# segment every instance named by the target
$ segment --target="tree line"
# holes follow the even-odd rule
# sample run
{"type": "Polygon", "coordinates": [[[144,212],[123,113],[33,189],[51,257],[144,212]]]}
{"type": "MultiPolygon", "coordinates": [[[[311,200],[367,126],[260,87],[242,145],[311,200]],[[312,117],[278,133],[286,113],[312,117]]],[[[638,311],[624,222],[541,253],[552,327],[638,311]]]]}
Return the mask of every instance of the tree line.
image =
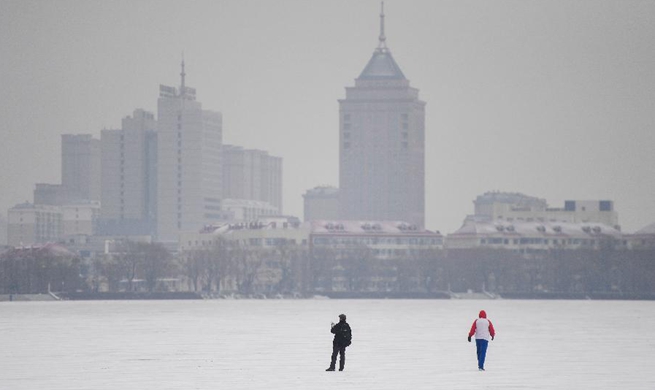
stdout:
{"type": "Polygon", "coordinates": [[[243,245],[223,240],[218,240],[208,246],[174,256],[160,244],[126,242],[113,253],[85,260],[73,255],[62,255],[44,250],[10,251],[0,256],[0,294],[43,293],[49,291],[76,292],[192,291],[213,296],[224,294],[308,296],[333,292],[386,292],[409,293],[460,292],[473,291],[512,296],[541,293],[580,294],[655,294],[655,250],[621,250],[608,247],[601,250],[582,249],[572,250],[557,250],[527,255],[508,250],[483,248],[469,249],[412,251],[393,258],[379,259],[365,246],[340,249],[324,247],[308,248],[286,243],[267,249],[243,245]]]}

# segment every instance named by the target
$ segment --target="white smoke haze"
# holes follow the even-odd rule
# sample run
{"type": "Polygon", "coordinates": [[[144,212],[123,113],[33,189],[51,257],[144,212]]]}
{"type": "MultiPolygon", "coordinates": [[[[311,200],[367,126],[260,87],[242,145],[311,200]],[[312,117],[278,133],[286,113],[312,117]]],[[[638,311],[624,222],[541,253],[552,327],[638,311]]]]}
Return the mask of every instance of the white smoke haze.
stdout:
{"type": "MultiPolygon", "coordinates": [[[[102,128],[119,128],[121,119],[138,107],[155,112],[159,84],[178,85],[180,59],[184,51],[188,85],[196,88],[204,108],[223,112],[224,143],[262,149],[284,158],[284,213],[302,217],[302,193],[320,184],[338,185],[338,102],[366,64],[377,44],[379,1],[161,1],[0,1],[0,187],[0,214],[21,201],[31,200],[35,182],[60,183],[61,133],[90,133],[98,137],[102,128]]],[[[655,135],[655,2],[613,0],[575,1],[390,1],[385,2],[387,44],[403,72],[426,103],[426,228],[450,232],[457,230],[476,196],[490,190],[515,191],[547,199],[551,206],[561,207],[565,199],[613,199],[623,230],[630,233],[655,221],[655,179],[653,175],[655,135]]]]}

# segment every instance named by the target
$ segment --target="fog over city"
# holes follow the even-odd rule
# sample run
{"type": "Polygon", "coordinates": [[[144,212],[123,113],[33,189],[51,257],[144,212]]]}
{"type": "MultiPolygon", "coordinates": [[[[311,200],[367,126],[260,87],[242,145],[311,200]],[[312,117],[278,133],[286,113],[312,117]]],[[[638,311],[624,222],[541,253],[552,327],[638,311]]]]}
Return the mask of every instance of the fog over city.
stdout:
{"type": "MultiPolygon", "coordinates": [[[[378,43],[380,1],[324,1],[285,0],[214,1],[0,1],[0,162],[0,215],[18,203],[31,201],[35,183],[61,183],[61,134],[91,133],[98,138],[102,129],[120,128],[122,118],[141,108],[156,113],[159,85],[179,85],[180,61],[184,54],[187,85],[195,88],[203,108],[223,113],[223,143],[264,150],[283,158],[284,214],[303,216],[303,192],[319,185],[339,185],[339,101],[366,65],[378,43]]],[[[623,230],[630,233],[655,221],[655,130],[655,1],[396,1],[385,1],[387,46],[404,74],[425,102],[425,189],[426,228],[446,232],[455,231],[472,211],[475,196],[491,190],[518,192],[546,199],[552,207],[562,207],[566,199],[613,200],[623,230]]]]}

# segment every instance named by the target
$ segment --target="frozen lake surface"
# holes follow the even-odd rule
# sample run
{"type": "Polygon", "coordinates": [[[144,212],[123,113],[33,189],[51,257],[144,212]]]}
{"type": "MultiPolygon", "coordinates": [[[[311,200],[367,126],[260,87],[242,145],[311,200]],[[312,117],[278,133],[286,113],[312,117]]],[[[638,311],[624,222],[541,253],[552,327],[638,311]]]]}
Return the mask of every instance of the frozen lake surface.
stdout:
{"type": "Polygon", "coordinates": [[[569,301],[359,300],[215,300],[211,301],[0,302],[0,389],[141,389],[394,389],[655,389],[655,301],[569,301]],[[347,314],[353,333],[353,345],[348,348],[345,372],[326,372],[331,351],[330,323],[342,312],[347,314]],[[486,310],[497,331],[497,338],[489,344],[485,373],[476,370],[475,343],[466,342],[467,333],[480,308],[486,310]]]}

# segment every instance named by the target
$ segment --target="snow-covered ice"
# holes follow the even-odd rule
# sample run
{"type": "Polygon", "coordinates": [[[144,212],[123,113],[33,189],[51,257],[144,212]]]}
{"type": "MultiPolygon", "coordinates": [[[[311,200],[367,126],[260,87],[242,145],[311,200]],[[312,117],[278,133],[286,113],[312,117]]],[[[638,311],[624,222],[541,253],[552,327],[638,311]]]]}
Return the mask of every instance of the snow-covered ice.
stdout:
{"type": "Polygon", "coordinates": [[[655,389],[654,354],[655,302],[635,301],[393,300],[214,300],[207,301],[12,302],[0,303],[0,389],[267,389],[571,389],[655,389]],[[348,348],[345,372],[326,372],[331,351],[330,323],[342,312],[347,314],[353,333],[353,345],[348,348]],[[490,342],[485,373],[477,370],[474,344],[466,341],[467,333],[480,308],[486,310],[497,331],[497,340],[490,342]]]}

